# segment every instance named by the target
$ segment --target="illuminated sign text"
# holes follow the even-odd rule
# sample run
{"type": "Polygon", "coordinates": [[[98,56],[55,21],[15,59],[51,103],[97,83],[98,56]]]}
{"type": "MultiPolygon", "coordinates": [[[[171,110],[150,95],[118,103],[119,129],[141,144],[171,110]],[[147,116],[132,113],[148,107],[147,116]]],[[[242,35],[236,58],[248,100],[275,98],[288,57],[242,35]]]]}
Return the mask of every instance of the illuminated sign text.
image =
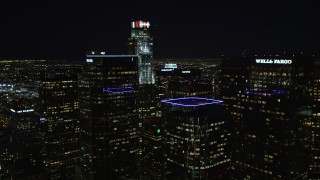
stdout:
{"type": "Polygon", "coordinates": [[[150,27],[150,23],[145,21],[133,21],[131,24],[131,28],[149,28],[150,27]]]}
{"type": "Polygon", "coordinates": [[[256,59],[256,63],[261,64],[292,64],[292,60],[290,59],[256,59]]]}

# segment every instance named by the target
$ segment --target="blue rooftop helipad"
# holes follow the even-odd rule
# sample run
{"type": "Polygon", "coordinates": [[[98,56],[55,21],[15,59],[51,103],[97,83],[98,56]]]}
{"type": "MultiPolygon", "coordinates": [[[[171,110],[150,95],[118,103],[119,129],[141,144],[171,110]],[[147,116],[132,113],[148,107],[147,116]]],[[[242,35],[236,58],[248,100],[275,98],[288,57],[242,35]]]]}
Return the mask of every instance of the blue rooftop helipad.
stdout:
{"type": "Polygon", "coordinates": [[[190,107],[192,107],[203,106],[213,104],[218,104],[224,102],[221,100],[210,99],[198,97],[186,97],[184,98],[180,98],[165,100],[160,101],[163,103],[179,106],[190,107]]]}

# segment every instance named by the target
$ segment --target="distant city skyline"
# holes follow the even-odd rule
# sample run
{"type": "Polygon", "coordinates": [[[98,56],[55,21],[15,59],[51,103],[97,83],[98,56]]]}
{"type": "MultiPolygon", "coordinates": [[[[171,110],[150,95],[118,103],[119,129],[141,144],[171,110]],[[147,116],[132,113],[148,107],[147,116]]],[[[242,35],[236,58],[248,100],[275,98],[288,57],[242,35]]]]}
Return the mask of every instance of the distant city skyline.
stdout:
{"type": "Polygon", "coordinates": [[[180,1],[170,1],[166,0],[157,2],[142,0],[123,2],[100,2],[88,3],[83,1],[71,2],[44,2],[40,3],[24,2],[17,4],[13,2],[5,2],[1,4],[0,11],[1,28],[0,41],[0,59],[10,58],[21,59],[85,59],[86,52],[92,50],[102,50],[109,54],[127,54],[127,40],[130,35],[130,21],[135,20],[144,20],[150,22],[151,34],[154,38],[154,57],[215,57],[223,55],[239,55],[245,50],[252,54],[274,54],[284,52],[295,54],[302,52],[310,54],[319,54],[319,43],[320,37],[318,33],[320,29],[318,21],[319,17],[316,6],[310,1],[306,2],[278,1],[259,2],[241,1],[216,2],[212,3],[206,2],[189,3],[180,1]]]}

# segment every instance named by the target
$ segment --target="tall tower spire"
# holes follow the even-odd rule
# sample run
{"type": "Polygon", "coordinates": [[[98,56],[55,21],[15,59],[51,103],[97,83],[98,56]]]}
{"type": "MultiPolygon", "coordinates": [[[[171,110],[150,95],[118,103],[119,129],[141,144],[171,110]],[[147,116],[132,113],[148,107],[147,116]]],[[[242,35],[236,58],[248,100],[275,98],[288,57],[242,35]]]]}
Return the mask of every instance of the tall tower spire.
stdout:
{"type": "Polygon", "coordinates": [[[154,84],[155,80],[154,77],[154,73],[152,68],[153,66],[153,39],[150,35],[149,29],[150,27],[150,23],[146,21],[140,21],[132,21],[131,24],[131,36],[128,40],[129,52],[129,54],[134,54],[139,56],[139,60],[138,64],[139,68],[139,83],[140,85],[145,84],[154,84]]]}

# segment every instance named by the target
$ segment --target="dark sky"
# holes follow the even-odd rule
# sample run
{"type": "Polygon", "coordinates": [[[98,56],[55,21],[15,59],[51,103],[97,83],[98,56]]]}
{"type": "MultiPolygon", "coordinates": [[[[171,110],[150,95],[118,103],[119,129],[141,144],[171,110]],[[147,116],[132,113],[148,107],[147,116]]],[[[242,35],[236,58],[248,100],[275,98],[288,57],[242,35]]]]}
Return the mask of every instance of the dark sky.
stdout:
{"type": "Polygon", "coordinates": [[[83,59],[87,50],[104,50],[110,54],[122,54],[127,52],[127,39],[130,35],[130,20],[135,19],[149,20],[151,24],[151,31],[154,38],[154,57],[213,57],[223,55],[237,55],[246,49],[248,53],[261,54],[285,52],[290,53],[297,53],[301,52],[319,54],[320,46],[320,18],[319,7],[316,2],[311,0],[289,1],[284,0],[256,1],[223,0],[217,1],[190,0],[186,1],[176,0],[135,0],[73,1],[65,0],[65,2],[49,1],[35,2],[31,0],[22,2],[10,0],[0,2],[0,58],[21,59],[27,58],[40,59],[83,59]]]}

